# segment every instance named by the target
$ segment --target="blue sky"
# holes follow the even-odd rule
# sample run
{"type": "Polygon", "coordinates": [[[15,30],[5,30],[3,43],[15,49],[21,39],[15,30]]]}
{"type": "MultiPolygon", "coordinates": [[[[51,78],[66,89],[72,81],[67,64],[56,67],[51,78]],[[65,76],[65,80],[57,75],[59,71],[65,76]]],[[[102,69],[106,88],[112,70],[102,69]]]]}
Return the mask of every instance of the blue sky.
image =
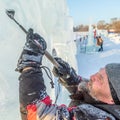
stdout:
{"type": "Polygon", "coordinates": [[[72,16],[74,20],[74,24],[76,25],[83,24],[96,23],[100,20],[105,20],[106,22],[110,22],[111,17],[112,18],[116,18],[114,17],[120,18],[120,0],[67,0],[70,15],[72,16]]]}

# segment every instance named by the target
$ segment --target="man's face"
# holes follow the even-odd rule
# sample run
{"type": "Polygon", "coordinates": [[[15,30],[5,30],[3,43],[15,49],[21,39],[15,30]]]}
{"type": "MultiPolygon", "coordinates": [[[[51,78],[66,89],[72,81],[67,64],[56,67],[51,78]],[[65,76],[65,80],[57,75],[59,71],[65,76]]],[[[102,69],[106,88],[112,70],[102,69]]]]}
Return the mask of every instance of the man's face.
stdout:
{"type": "Polygon", "coordinates": [[[104,102],[106,98],[109,99],[107,98],[112,98],[111,95],[110,88],[109,87],[108,78],[106,73],[105,68],[101,68],[97,73],[91,76],[90,75],[90,80],[87,85],[89,92],[89,93],[92,97],[96,99],[104,102]]]}

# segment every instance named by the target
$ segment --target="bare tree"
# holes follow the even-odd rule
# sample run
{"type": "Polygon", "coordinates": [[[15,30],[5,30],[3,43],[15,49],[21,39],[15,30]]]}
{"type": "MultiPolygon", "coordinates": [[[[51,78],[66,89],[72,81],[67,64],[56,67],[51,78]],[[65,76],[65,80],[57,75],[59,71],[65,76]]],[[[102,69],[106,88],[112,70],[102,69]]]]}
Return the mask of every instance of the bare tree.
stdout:
{"type": "Polygon", "coordinates": [[[104,29],[106,24],[105,21],[106,20],[100,20],[97,24],[98,29],[104,29]]]}
{"type": "MultiPolygon", "coordinates": [[[[120,19],[119,19],[115,17],[116,18],[111,18],[110,21],[110,23],[106,23],[105,20],[102,20],[98,21],[97,26],[98,30],[99,29],[104,29],[110,31],[108,30],[114,29],[115,32],[120,33],[120,19]]],[[[77,31],[82,32],[80,31],[84,32],[82,31],[88,31],[89,27],[90,26],[86,25],[80,24],[82,25],[79,25],[73,28],[74,31],[77,31]]],[[[93,27],[95,27],[96,25],[93,24],[93,27]]]]}

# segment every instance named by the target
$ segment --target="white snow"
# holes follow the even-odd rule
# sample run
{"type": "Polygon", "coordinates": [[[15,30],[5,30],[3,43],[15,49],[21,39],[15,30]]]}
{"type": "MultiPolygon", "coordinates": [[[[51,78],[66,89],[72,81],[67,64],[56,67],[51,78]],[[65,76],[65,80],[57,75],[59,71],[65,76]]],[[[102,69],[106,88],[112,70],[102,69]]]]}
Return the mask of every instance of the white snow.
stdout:
{"type": "Polygon", "coordinates": [[[108,37],[110,36],[105,36],[103,37],[102,37],[104,41],[103,47],[104,51],[102,52],[97,52],[89,54],[90,53],[86,54],[88,53],[84,54],[86,53],[77,53],[76,57],[77,57],[78,62],[79,70],[78,70],[80,75],[85,77],[89,78],[91,74],[93,74],[98,71],[98,70],[106,65],[106,64],[111,63],[119,63],[120,61],[120,40],[118,44],[118,40],[114,38],[112,40],[108,37]]]}
{"type": "MultiPolygon", "coordinates": [[[[15,72],[16,65],[22,49],[25,42],[25,35],[23,31],[5,14],[5,9],[14,9],[16,13],[14,17],[22,25],[28,30],[31,26],[36,32],[40,33],[44,37],[46,41],[48,46],[47,50],[52,54],[52,49],[55,48],[57,52],[58,56],[69,62],[76,70],[79,74],[85,77],[89,77],[90,75],[98,70],[106,64],[112,62],[119,62],[120,58],[120,42],[115,42],[114,37],[112,40],[106,37],[104,39],[104,51],[100,53],[85,54],[83,53],[76,53],[75,46],[72,29],[73,25],[73,21],[69,14],[68,8],[65,0],[60,0],[59,2],[55,0],[31,0],[27,1],[23,0],[0,0],[0,34],[1,38],[0,43],[0,52],[1,50],[0,57],[0,99],[0,120],[20,120],[19,110],[18,85],[18,79],[19,73],[15,72]]],[[[68,96],[63,88],[61,94],[58,100],[58,104],[64,103],[68,104],[68,96]]],[[[49,94],[54,98],[54,90],[51,90],[48,79],[44,73],[45,81],[48,87],[49,94]]],[[[44,57],[43,64],[52,69],[52,64],[44,57]]]]}

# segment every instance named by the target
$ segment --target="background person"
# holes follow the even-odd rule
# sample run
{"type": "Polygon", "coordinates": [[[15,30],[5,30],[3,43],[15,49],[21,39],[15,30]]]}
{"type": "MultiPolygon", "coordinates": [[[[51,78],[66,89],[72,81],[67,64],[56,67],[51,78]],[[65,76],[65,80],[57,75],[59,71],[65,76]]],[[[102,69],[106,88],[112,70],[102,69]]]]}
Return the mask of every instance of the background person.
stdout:
{"type": "Polygon", "coordinates": [[[101,47],[98,49],[98,52],[103,51],[103,40],[100,35],[99,37],[98,35],[97,40],[97,45],[101,47]]]}

